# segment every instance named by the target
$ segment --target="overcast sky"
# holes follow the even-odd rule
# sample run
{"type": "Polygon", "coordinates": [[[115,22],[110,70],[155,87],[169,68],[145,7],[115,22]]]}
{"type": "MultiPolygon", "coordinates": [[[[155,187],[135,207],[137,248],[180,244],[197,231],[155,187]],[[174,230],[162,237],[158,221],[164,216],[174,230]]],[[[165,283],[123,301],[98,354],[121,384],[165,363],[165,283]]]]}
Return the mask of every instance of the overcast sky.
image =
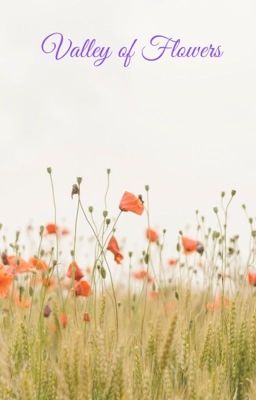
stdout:
{"type": "MultiPolygon", "coordinates": [[[[125,189],[137,194],[143,192],[145,183],[151,187],[151,220],[154,227],[168,229],[168,244],[172,249],[178,230],[191,223],[190,233],[194,234],[194,210],[198,208],[213,223],[212,209],[218,202],[220,190],[238,189],[232,213],[232,230],[246,236],[247,228],[240,206],[243,202],[247,203],[252,216],[256,216],[256,128],[255,115],[256,89],[255,20],[256,8],[254,0],[178,1],[84,1],[51,0],[37,1],[28,0],[24,2],[6,2],[1,6],[0,25],[0,127],[1,143],[0,172],[1,176],[0,219],[12,231],[32,221],[37,225],[52,220],[52,209],[50,189],[46,168],[50,164],[54,169],[59,218],[66,217],[68,224],[72,223],[76,205],[70,199],[71,186],[77,175],[84,178],[84,198],[86,205],[93,204],[102,211],[107,167],[112,169],[110,199],[113,214],[125,189]],[[225,55],[215,59],[172,59],[166,56],[157,62],[147,62],[138,56],[134,57],[129,68],[122,68],[120,59],[114,58],[95,69],[90,59],[65,59],[57,62],[49,55],[43,54],[40,47],[44,36],[57,30],[81,46],[86,38],[96,38],[99,44],[111,46],[116,49],[138,37],[138,47],[146,46],[153,35],[160,34],[180,39],[188,45],[205,46],[211,43],[221,45],[225,55]]],[[[140,239],[147,219],[125,215],[119,229],[121,237],[128,235],[130,248],[140,239]]]]}

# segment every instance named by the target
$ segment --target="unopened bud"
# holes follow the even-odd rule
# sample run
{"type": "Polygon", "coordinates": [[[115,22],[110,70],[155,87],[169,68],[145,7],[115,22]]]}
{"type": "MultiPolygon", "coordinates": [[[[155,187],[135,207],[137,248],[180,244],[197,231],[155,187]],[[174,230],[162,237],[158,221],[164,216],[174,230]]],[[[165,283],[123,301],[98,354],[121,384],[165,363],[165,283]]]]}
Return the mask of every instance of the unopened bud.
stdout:
{"type": "Polygon", "coordinates": [[[50,315],[52,311],[49,305],[47,305],[49,304],[45,305],[43,314],[45,318],[48,318],[50,315]]]}
{"type": "Polygon", "coordinates": [[[71,197],[72,199],[74,195],[78,194],[78,195],[80,194],[80,190],[78,185],[77,184],[73,184],[72,187],[71,197]]]}

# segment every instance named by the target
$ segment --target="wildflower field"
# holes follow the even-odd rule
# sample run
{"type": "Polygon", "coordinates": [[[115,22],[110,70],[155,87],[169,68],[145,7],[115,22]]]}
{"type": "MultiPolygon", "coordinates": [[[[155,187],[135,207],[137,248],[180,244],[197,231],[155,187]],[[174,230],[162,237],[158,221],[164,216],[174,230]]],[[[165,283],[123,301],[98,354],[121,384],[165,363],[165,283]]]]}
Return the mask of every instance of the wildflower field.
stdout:
{"type": "Polygon", "coordinates": [[[241,257],[238,236],[229,237],[228,222],[229,210],[236,192],[221,193],[219,207],[214,208],[217,229],[207,228],[203,219],[197,211],[196,237],[188,237],[181,231],[177,233],[176,251],[168,255],[168,244],[165,239],[166,230],[158,231],[151,224],[149,205],[150,189],[146,184],[139,196],[131,191],[122,192],[116,207],[116,217],[112,217],[108,210],[108,196],[111,173],[107,170],[106,190],[102,210],[96,210],[85,201],[82,178],[77,178],[71,190],[72,199],[76,206],[74,225],[69,227],[59,225],[52,170],[48,167],[49,185],[52,195],[53,221],[47,221],[33,233],[37,245],[29,251],[21,245],[22,239],[19,231],[11,244],[6,237],[2,226],[0,270],[0,400],[182,400],[229,400],[256,399],[256,291],[255,249],[256,232],[253,219],[247,213],[246,206],[242,206],[251,234],[246,261],[241,257]],[[130,212],[145,220],[145,229],[141,233],[145,244],[139,255],[122,245],[120,237],[126,234],[119,231],[118,224],[124,213],[128,219],[130,212]],[[90,265],[78,263],[77,258],[79,215],[92,233],[90,265]],[[101,214],[101,222],[96,224],[95,213],[101,214]],[[121,270],[123,278],[116,272],[121,270]],[[69,256],[63,257],[64,250],[69,256]]]}

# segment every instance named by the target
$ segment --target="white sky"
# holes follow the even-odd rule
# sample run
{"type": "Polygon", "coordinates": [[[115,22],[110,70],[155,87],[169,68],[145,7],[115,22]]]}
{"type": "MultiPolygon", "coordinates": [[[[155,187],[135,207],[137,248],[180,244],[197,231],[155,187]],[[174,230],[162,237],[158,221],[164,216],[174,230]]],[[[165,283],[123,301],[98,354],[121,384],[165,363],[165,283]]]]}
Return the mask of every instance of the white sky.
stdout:
{"type": "MultiPolygon", "coordinates": [[[[111,196],[109,200],[114,209],[125,189],[140,194],[147,183],[151,188],[151,220],[154,227],[168,229],[168,244],[173,248],[177,231],[188,223],[194,223],[194,210],[198,208],[213,222],[211,208],[218,203],[219,191],[236,188],[238,193],[232,215],[232,230],[246,236],[247,228],[240,206],[243,202],[247,203],[252,215],[256,215],[255,164],[255,139],[256,64],[255,47],[256,27],[255,22],[256,8],[254,0],[178,1],[85,1],[50,0],[36,1],[28,0],[24,2],[4,2],[1,7],[0,24],[1,55],[0,60],[0,174],[1,180],[0,219],[12,231],[31,221],[38,225],[52,219],[50,188],[45,168],[50,165],[54,168],[59,216],[66,217],[69,224],[73,221],[75,205],[70,198],[70,190],[76,176],[83,176],[86,205],[95,204],[96,208],[102,210],[106,167],[112,170],[111,196]],[[114,59],[98,68],[93,67],[91,61],[82,59],[57,62],[40,52],[41,40],[52,31],[58,31],[71,38],[80,46],[86,38],[97,38],[100,44],[108,44],[116,48],[131,42],[134,37],[143,47],[154,34],[161,34],[182,39],[185,43],[196,45],[221,44],[225,52],[223,57],[218,59],[177,60],[165,58],[158,62],[149,63],[136,56],[128,69],[121,67],[120,60],[114,59]]],[[[125,216],[119,230],[121,236],[128,235],[130,248],[139,240],[147,220],[125,216]]]]}

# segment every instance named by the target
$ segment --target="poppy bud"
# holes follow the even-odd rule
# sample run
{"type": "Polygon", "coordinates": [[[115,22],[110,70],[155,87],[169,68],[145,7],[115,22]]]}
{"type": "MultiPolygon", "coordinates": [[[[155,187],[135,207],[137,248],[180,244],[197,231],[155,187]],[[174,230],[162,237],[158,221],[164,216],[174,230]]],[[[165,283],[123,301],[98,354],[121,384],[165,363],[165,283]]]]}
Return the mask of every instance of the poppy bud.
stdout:
{"type": "Polygon", "coordinates": [[[234,197],[236,194],[236,190],[232,190],[231,192],[231,196],[234,197]]]}
{"type": "Polygon", "coordinates": [[[147,264],[149,263],[149,257],[150,259],[149,253],[146,253],[144,257],[144,261],[146,265],[147,264]]]}
{"type": "Polygon", "coordinates": [[[77,177],[77,182],[79,186],[82,182],[82,177],[77,177]]]}
{"type": "Polygon", "coordinates": [[[87,312],[85,312],[83,318],[85,322],[90,322],[91,319],[89,313],[87,312]]]}
{"type": "Polygon", "coordinates": [[[202,255],[204,251],[204,247],[202,243],[199,242],[197,245],[197,252],[201,255],[202,255]]]}
{"type": "Polygon", "coordinates": [[[43,314],[45,318],[48,318],[50,315],[52,311],[49,305],[47,305],[49,304],[45,305],[43,314]]]}
{"type": "Polygon", "coordinates": [[[103,212],[103,217],[106,218],[108,214],[108,212],[109,211],[105,210],[103,212]]]}
{"type": "Polygon", "coordinates": [[[89,206],[88,210],[91,214],[93,211],[93,206],[89,206]]]}
{"type": "Polygon", "coordinates": [[[8,265],[8,258],[6,253],[4,251],[1,256],[2,257],[2,261],[4,265],[8,265]]]}
{"type": "Polygon", "coordinates": [[[145,189],[148,193],[149,189],[149,185],[145,185],[145,189]]]}
{"type": "Polygon", "coordinates": [[[78,185],[77,184],[73,184],[72,187],[71,197],[72,199],[74,195],[78,194],[78,195],[80,194],[80,190],[78,185]]]}
{"type": "Polygon", "coordinates": [[[141,193],[140,195],[139,193],[138,198],[141,202],[143,205],[144,203],[141,193]]]}
{"type": "Polygon", "coordinates": [[[108,168],[107,171],[108,176],[111,172],[111,169],[108,168]]]}
{"type": "Polygon", "coordinates": [[[103,279],[107,278],[106,277],[106,271],[104,267],[102,266],[100,269],[100,273],[103,279]]]}
{"type": "Polygon", "coordinates": [[[50,167],[47,168],[47,173],[51,174],[52,172],[52,168],[50,167]]]}

